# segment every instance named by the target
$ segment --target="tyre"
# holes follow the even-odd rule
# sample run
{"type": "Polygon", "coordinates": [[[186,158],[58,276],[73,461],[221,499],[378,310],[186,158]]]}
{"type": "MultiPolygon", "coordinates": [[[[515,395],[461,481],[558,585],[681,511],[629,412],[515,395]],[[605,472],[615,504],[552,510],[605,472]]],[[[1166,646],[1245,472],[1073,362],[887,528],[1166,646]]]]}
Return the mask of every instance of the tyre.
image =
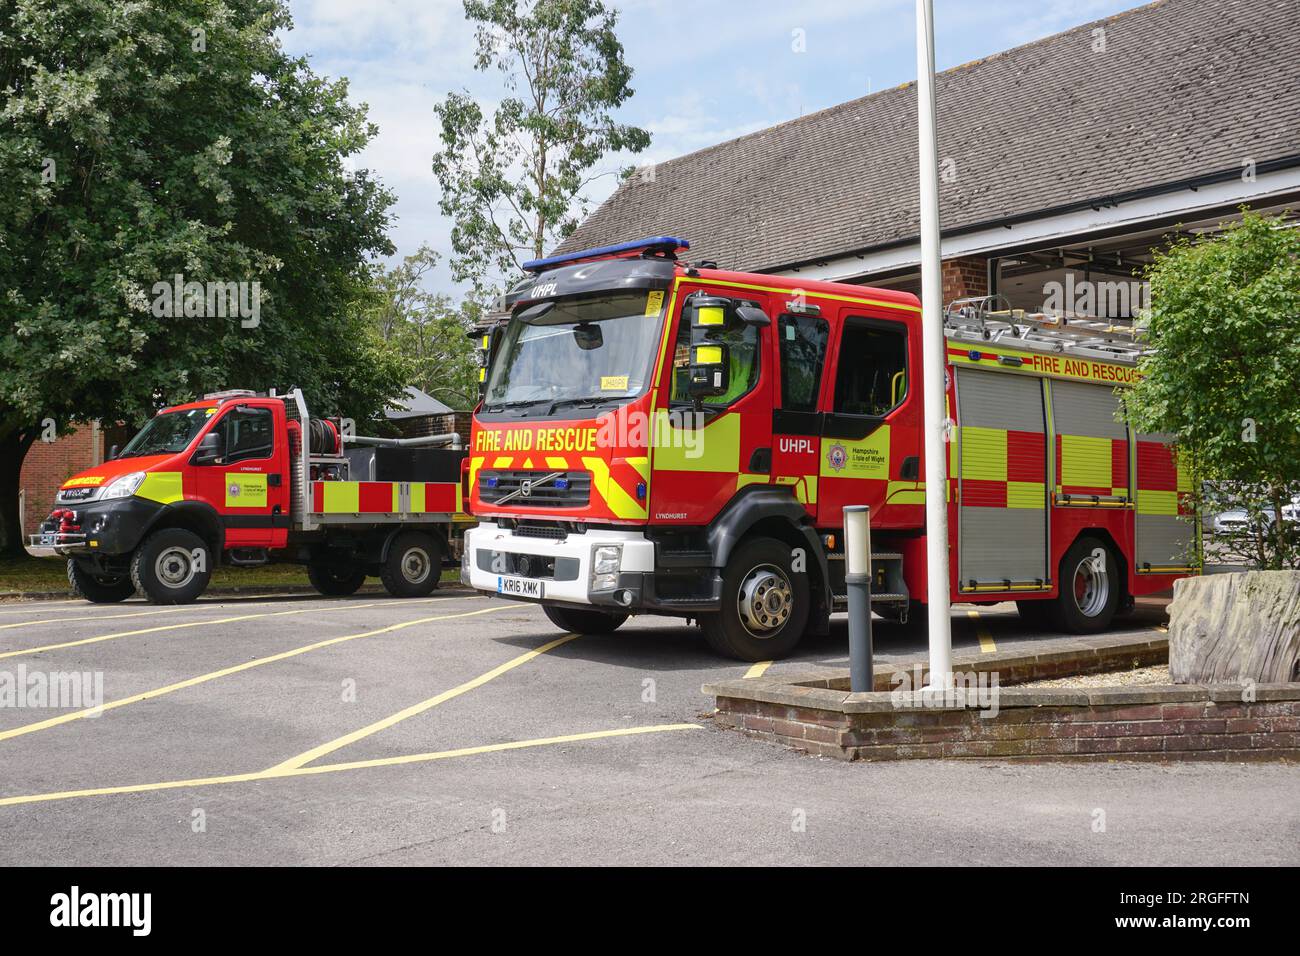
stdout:
{"type": "Polygon", "coordinates": [[[116,576],[96,574],[81,565],[74,559],[68,559],[67,564],[67,574],[72,596],[82,598],[93,603],[117,603],[133,596],[136,592],[136,587],[128,572],[116,576]]]}
{"type": "Polygon", "coordinates": [[[552,623],[562,630],[575,633],[596,635],[613,633],[629,616],[625,613],[552,606],[544,606],[543,610],[552,623]]]}
{"type": "Polygon", "coordinates": [[[379,576],[388,593],[395,597],[423,597],[437,588],[441,574],[442,546],[434,536],[419,531],[405,531],[396,535],[390,545],[387,557],[380,569],[379,576]]]}
{"type": "Polygon", "coordinates": [[[206,590],[212,571],[211,549],[202,538],[190,531],[179,528],[166,528],[153,533],[138,548],[131,560],[131,578],[135,587],[151,602],[157,604],[183,604],[192,602],[206,590]]]}
{"type": "Polygon", "coordinates": [[[362,586],[367,576],[365,571],[346,565],[326,563],[312,563],[307,566],[307,573],[310,583],[317,592],[326,596],[348,596],[353,594],[362,586]]]}
{"type": "Polygon", "coordinates": [[[759,537],[742,542],[732,554],[723,572],[721,608],[718,612],[702,615],[700,621],[707,644],[718,654],[751,662],[779,659],[789,654],[802,638],[810,610],[808,574],[792,572],[792,548],[777,539],[759,537]]]}
{"type": "Polygon", "coordinates": [[[1059,579],[1060,595],[1054,603],[1056,622],[1061,630],[1074,634],[1095,633],[1108,628],[1119,606],[1122,587],[1119,562],[1109,547],[1096,537],[1082,537],[1069,548],[1061,563],[1059,579]]]}

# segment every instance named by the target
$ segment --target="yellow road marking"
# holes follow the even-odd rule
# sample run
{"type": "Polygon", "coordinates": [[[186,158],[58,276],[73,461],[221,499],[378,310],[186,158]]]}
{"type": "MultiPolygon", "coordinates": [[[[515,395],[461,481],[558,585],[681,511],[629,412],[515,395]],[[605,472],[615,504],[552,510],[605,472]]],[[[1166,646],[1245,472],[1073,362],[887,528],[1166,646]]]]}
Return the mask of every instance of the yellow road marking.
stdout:
{"type": "Polygon", "coordinates": [[[968,610],[968,616],[973,620],[977,636],[979,640],[982,653],[993,653],[997,651],[996,645],[990,633],[982,622],[980,612],[973,610],[968,610]]]}
{"type": "Polygon", "coordinates": [[[148,611],[118,614],[77,617],[48,618],[5,624],[0,624],[0,630],[47,624],[79,623],[85,621],[98,621],[173,613],[192,609],[190,605],[185,605],[148,611]]]}
{"type": "Polygon", "coordinates": [[[124,698],[108,702],[100,706],[63,714],[6,731],[0,731],[0,742],[80,719],[98,716],[104,712],[158,697],[224,677],[342,643],[397,631],[422,624],[477,615],[505,609],[509,605],[499,605],[478,610],[420,618],[361,633],[339,636],[228,667],[124,698]]]}
{"type": "MultiPolygon", "coordinates": [[[[121,632],[36,647],[0,652],[1,659],[90,644],[125,637],[196,627],[203,627],[277,616],[285,616],[310,613],[364,609],[391,603],[391,601],[357,603],[336,603],[323,606],[317,605],[283,611],[248,614],[215,619],[209,619],[121,632]]],[[[441,600],[451,600],[455,598],[426,598],[413,601],[407,600],[404,604],[425,603],[441,600]]]]}
{"type": "Polygon", "coordinates": [[[766,671],[774,662],[770,660],[755,663],[748,669],[744,676],[744,679],[750,679],[757,678],[763,675],[766,671]]]}
{"type": "Polygon", "coordinates": [[[398,765],[567,743],[680,730],[702,730],[699,724],[679,723],[675,724],[653,725],[575,734],[400,756],[314,766],[276,772],[270,770],[154,783],[64,791],[0,798],[0,807],[106,795],[148,792],[331,773],[359,769],[398,765]]]}
{"type": "Polygon", "coordinates": [[[526,663],[557,647],[577,638],[579,634],[568,634],[519,656],[483,674],[442,693],[406,708],[390,716],[316,747],[268,769],[265,773],[272,775],[298,769],[320,757],[363,739],[466,693],[521,665],[526,663]]]}

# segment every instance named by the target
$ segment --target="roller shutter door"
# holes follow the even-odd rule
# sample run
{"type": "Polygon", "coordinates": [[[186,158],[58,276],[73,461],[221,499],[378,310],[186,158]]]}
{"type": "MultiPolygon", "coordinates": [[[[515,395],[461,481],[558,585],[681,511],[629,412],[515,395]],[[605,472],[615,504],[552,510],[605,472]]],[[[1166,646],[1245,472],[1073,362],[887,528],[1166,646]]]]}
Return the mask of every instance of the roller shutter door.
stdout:
{"type": "Polygon", "coordinates": [[[1126,425],[1115,419],[1120,400],[1112,387],[1057,380],[1050,385],[1055,440],[1055,479],[1056,503],[1060,505],[1123,506],[1130,496],[1128,435],[1126,425]]]}
{"type": "Polygon", "coordinates": [[[1194,544],[1195,524],[1178,515],[1185,510],[1184,498],[1190,487],[1187,477],[1177,466],[1168,436],[1159,434],[1138,434],[1136,438],[1136,569],[1138,573],[1162,573],[1188,569],[1194,544]]]}
{"type": "Polygon", "coordinates": [[[956,371],[959,424],[957,440],[959,510],[959,589],[968,592],[1011,586],[1039,586],[1047,580],[1046,431],[1041,379],[1025,375],[991,372],[963,368],[956,371]]]}

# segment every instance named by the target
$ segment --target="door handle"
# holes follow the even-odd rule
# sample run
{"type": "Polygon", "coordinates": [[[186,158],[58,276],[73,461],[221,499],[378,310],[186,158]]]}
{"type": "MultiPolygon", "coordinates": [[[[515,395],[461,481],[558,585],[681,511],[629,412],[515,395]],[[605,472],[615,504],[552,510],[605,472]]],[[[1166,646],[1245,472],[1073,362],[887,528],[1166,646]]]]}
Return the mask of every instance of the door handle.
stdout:
{"type": "Polygon", "coordinates": [[[770,447],[762,447],[754,450],[749,461],[749,472],[753,473],[770,474],[772,463],[772,451],[770,447]]]}
{"type": "Polygon", "coordinates": [[[278,473],[267,474],[267,482],[269,487],[277,487],[281,486],[282,476],[278,473]]]}

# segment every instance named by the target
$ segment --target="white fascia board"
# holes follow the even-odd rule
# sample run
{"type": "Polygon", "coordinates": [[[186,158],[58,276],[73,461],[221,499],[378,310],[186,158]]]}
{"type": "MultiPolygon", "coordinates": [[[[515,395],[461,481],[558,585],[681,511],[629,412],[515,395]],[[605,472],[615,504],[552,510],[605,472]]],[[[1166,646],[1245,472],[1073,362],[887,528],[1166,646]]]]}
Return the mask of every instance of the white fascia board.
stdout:
{"type": "MultiPolygon", "coordinates": [[[[1008,227],[998,226],[944,238],[941,243],[941,257],[945,260],[964,256],[994,253],[1009,248],[1056,239],[1077,241],[1091,233],[1127,226],[1137,227],[1146,222],[1179,215],[1194,220],[1210,209],[1247,203],[1253,204],[1300,189],[1300,167],[1258,175],[1252,184],[1237,179],[1133,200],[1097,210],[1088,209],[1021,222],[1008,227]]],[[[920,266],[919,242],[875,252],[827,260],[825,264],[778,271],[773,275],[813,280],[842,281],[902,268],[920,266]]]]}

